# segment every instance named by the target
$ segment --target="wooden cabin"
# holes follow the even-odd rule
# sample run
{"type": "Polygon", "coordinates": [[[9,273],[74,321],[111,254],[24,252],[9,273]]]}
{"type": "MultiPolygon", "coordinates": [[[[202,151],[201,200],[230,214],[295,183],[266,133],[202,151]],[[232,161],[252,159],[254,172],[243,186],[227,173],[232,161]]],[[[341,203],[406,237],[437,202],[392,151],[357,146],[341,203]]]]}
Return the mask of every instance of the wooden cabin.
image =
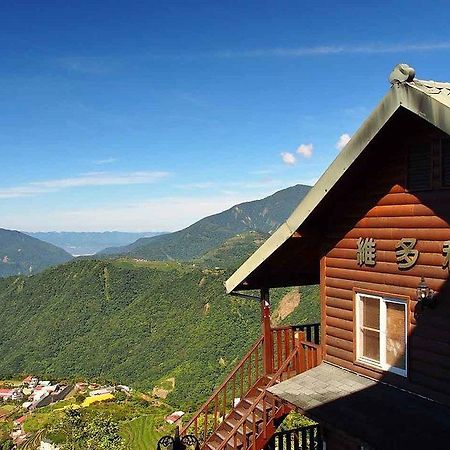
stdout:
{"type": "Polygon", "coordinates": [[[259,290],[262,309],[262,336],[237,367],[182,431],[198,435],[204,448],[212,450],[278,448],[375,449],[448,448],[450,440],[450,289],[447,282],[450,266],[450,83],[416,80],[414,70],[406,65],[398,65],[390,75],[391,86],[387,94],[286,222],[230,277],[226,284],[227,293],[246,295],[244,291],[259,290]],[[320,284],[321,318],[319,337],[318,325],[274,328],[270,324],[270,288],[320,284]],[[305,432],[284,436],[276,431],[280,422],[293,409],[317,422],[305,432]]]}

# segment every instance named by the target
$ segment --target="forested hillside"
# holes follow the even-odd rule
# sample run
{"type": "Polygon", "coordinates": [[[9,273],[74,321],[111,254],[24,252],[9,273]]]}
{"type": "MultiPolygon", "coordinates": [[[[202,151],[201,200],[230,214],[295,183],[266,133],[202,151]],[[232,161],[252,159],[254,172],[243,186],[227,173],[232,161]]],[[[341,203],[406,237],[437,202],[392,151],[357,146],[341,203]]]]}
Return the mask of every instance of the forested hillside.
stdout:
{"type": "Polygon", "coordinates": [[[17,231],[0,229],[0,277],[22,274],[31,274],[39,272],[48,267],[66,262],[72,259],[71,255],[63,250],[55,246],[17,231]]]}
{"type": "Polygon", "coordinates": [[[295,208],[309,191],[311,187],[303,185],[296,185],[289,188],[279,191],[272,195],[263,199],[237,205],[223,212],[207,217],[180,231],[160,236],[140,239],[128,246],[107,249],[101,254],[119,254],[152,260],[169,260],[188,261],[200,257],[205,253],[218,247],[228,239],[240,233],[251,231],[256,231],[264,233],[271,233],[282,223],[286,220],[295,208]]]}
{"type": "MultiPolygon", "coordinates": [[[[251,345],[260,332],[259,307],[256,302],[224,295],[223,283],[230,272],[200,268],[173,262],[139,262],[127,260],[105,261],[77,260],[31,277],[17,277],[0,280],[0,308],[2,312],[2,325],[0,329],[0,378],[19,373],[34,373],[52,377],[83,377],[115,380],[145,388],[150,388],[169,377],[175,377],[175,388],[170,398],[171,403],[188,409],[208,396],[213,388],[230,370],[251,345]]],[[[297,321],[309,321],[318,319],[317,289],[305,288],[300,307],[290,315],[297,321]]],[[[275,296],[275,309],[278,302],[275,296]]]]}
{"type": "Polygon", "coordinates": [[[203,267],[237,268],[255,251],[261,246],[270,235],[268,234],[255,231],[250,231],[248,232],[239,234],[227,240],[218,247],[211,250],[195,260],[193,261],[203,267]]]}

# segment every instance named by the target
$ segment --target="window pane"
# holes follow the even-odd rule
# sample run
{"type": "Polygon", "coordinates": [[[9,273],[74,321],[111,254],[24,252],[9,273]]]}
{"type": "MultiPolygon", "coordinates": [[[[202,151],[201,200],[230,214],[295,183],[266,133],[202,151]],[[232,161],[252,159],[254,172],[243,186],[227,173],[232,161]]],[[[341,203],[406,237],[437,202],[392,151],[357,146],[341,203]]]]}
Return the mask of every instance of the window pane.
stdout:
{"type": "Polygon", "coordinates": [[[362,329],[362,356],[378,361],[379,361],[380,357],[380,337],[379,332],[365,329],[362,329]]]}
{"type": "Polygon", "coordinates": [[[380,303],[379,299],[361,296],[362,308],[362,326],[371,328],[379,330],[380,318],[380,303]]]}
{"type": "Polygon", "coordinates": [[[406,342],[406,333],[405,329],[406,321],[405,306],[402,304],[387,302],[386,319],[386,362],[391,366],[402,369],[406,369],[406,350],[405,346],[406,342]]]}

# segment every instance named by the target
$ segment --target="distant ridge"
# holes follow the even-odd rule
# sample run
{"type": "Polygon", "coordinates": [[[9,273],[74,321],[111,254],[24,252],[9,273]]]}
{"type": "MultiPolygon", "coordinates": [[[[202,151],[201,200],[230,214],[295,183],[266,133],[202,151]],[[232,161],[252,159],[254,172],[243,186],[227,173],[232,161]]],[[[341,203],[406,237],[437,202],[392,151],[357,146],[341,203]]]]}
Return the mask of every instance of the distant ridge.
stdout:
{"type": "Polygon", "coordinates": [[[142,238],[128,246],[108,248],[98,254],[103,255],[122,255],[151,260],[168,260],[189,261],[199,257],[223,244],[227,240],[242,232],[257,231],[261,233],[271,233],[288,218],[294,209],[312,187],[299,184],[277,192],[265,198],[236,205],[225,211],[205,218],[180,231],[150,238],[142,238]]]}
{"type": "Polygon", "coordinates": [[[50,266],[67,262],[73,258],[71,255],[62,249],[18,231],[2,229],[0,229],[0,277],[3,277],[22,274],[27,275],[37,273],[50,266]]]}
{"type": "Polygon", "coordinates": [[[165,234],[162,232],[122,232],[116,231],[94,232],[69,232],[65,231],[59,232],[52,231],[48,232],[25,232],[26,234],[57,246],[64,249],[73,256],[90,255],[94,254],[106,248],[114,246],[122,246],[130,244],[143,237],[150,237],[165,234]]]}

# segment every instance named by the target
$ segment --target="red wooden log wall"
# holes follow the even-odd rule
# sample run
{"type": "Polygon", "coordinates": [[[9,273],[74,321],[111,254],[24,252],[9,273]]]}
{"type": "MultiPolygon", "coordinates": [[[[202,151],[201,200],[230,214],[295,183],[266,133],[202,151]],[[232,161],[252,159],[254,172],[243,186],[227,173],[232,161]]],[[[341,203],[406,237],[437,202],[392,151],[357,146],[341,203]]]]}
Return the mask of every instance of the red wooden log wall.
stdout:
{"type": "Polygon", "coordinates": [[[418,127],[409,138],[396,141],[392,134],[388,140],[382,140],[372,148],[364,163],[350,174],[343,185],[337,187],[327,210],[327,218],[321,218],[324,240],[324,249],[321,267],[322,316],[324,347],[324,359],[355,371],[377,378],[385,378],[404,387],[415,386],[424,393],[433,392],[447,401],[450,396],[450,302],[450,290],[447,284],[449,272],[442,267],[442,242],[450,239],[450,190],[441,188],[420,192],[409,192],[406,188],[407,151],[414,139],[434,139],[439,133],[430,127],[418,127]],[[407,296],[409,307],[409,375],[408,379],[366,368],[355,363],[354,320],[355,289],[361,289],[398,296],[407,296]],[[394,250],[400,238],[417,238],[416,248],[421,253],[415,266],[408,270],[399,270],[394,250]],[[416,289],[423,275],[432,289],[440,291],[439,302],[435,309],[424,311],[416,321],[414,312],[416,308],[416,289]],[[357,241],[359,237],[375,238],[377,251],[375,267],[358,266],[356,257],[357,241]]]}

